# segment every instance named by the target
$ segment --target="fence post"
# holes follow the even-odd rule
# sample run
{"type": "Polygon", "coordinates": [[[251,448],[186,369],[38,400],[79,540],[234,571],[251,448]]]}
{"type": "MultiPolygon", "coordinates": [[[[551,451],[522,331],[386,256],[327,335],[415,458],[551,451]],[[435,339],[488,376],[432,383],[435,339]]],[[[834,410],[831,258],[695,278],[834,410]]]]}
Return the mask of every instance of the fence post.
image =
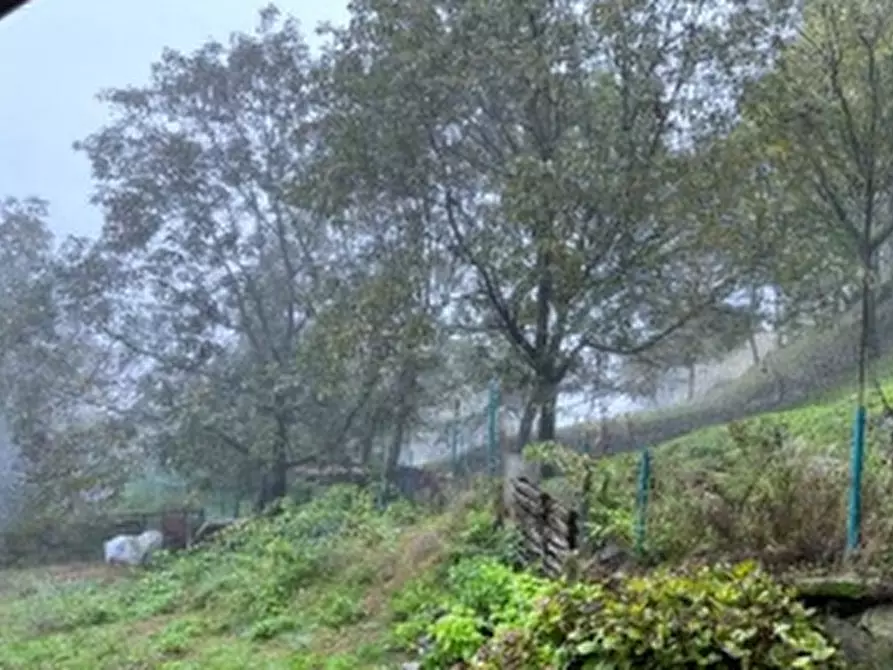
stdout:
{"type": "Polygon", "coordinates": [[[587,439],[583,444],[583,452],[586,457],[584,465],[585,469],[581,492],[581,504],[579,512],[579,531],[581,534],[585,533],[586,523],[588,522],[590,511],[590,498],[593,476],[593,469],[590,460],[592,449],[591,443],[587,439]]]}
{"type": "Polygon", "coordinates": [[[498,415],[500,399],[499,394],[499,384],[496,378],[493,378],[490,383],[489,392],[488,415],[488,434],[487,447],[488,473],[491,477],[496,475],[496,458],[498,438],[498,415]]]}
{"type": "Polygon", "coordinates": [[[458,452],[459,430],[459,420],[461,401],[457,399],[454,406],[454,415],[449,435],[452,467],[453,477],[457,478],[459,474],[459,456],[458,452]]]}
{"type": "Polygon", "coordinates": [[[539,538],[541,545],[541,569],[544,574],[550,574],[549,563],[548,556],[549,558],[549,532],[550,500],[547,494],[540,490],[539,497],[540,516],[537,520],[539,538]]]}
{"type": "Polygon", "coordinates": [[[853,429],[851,460],[851,470],[846,550],[849,555],[857,551],[860,543],[862,503],[861,496],[864,453],[864,446],[866,415],[865,405],[861,404],[857,408],[853,429]]]}
{"type": "Polygon", "coordinates": [[[644,552],[646,529],[648,499],[650,486],[651,470],[650,450],[646,448],[642,450],[640,459],[636,506],[637,518],[636,516],[635,545],[636,553],[641,557],[644,552]]]}
{"type": "Polygon", "coordinates": [[[382,466],[382,471],[378,501],[378,505],[379,509],[384,509],[387,507],[389,494],[389,488],[390,484],[387,471],[390,453],[390,443],[388,440],[385,445],[384,456],[382,466]]]}

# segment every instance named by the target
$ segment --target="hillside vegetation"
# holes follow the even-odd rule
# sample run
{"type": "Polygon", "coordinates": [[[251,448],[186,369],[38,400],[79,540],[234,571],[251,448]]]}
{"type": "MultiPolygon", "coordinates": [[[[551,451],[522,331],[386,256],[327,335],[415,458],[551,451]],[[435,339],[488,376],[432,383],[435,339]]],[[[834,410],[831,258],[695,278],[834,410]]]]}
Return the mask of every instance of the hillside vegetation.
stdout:
{"type": "MultiPolygon", "coordinates": [[[[641,411],[609,420],[603,428],[584,423],[559,430],[558,442],[580,449],[598,429],[603,435],[603,449],[609,453],[621,453],[664,444],[705,429],[765,414],[813,406],[822,406],[854,388],[858,370],[858,348],[860,325],[856,309],[840,316],[835,324],[808,332],[784,347],[770,352],[761,366],[753,366],[741,375],[718,384],[703,399],[652,411],[641,411]]],[[[882,409],[874,384],[875,379],[883,379],[893,371],[893,297],[887,287],[878,306],[879,350],[880,360],[874,365],[870,390],[872,409],[877,413],[882,409]]],[[[484,446],[470,449],[467,455],[468,467],[475,472],[485,472],[487,453],[484,446]]]]}
{"type": "MultiPolygon", "coordinates": [[[[304,506],[287,505],[280,515],[246,520],[228,530],[208,547],[165,558],[144,574],[91,568],[82,575],[29,571],[4,573],[0,580],[0,668],[397,668],[415,658],[430,668],[446,668],[461,660],[479,668],[565,668],[591,658],[614,667],[667,667],[666,663],[751,657],[755,667],[837,667],[843,660],[820,622],[797,604],[784,582],[790,574],[838,571],[843,547],[847,447],[853,400],[845,389],[819,403],[693,433],[654,449],[654,491],[648,516],[646,573],[583,585],[553,583],[517,569],[511,532],[493,532],[492,490],[478,485],[444,513],[429,512],[401,503],[379,512],[371,495],[355,488],[337,488],[304,506]],[[615,603],[602,614],[588,610],[588,602],[615,603]],[[710,605],[708,617],[691,609],[699,598],[710,605]],[[678,623],[697,617],[697,629],[678,623]],[[656,613],[643,619],[643,607],[656,613]]],[[[595,471],[588,534],[595,543],[610,540],[630,546],[634,522],[635,456],[627,454],[588,463],[595,471]]],[[[872,429],[866,490],[865,567],[885,573],[891,564],[893,503],[887,495],[893,476],[881,458],[890,444],[882,431],[872,429]]],[[[577,504],[585,462],[574,451],[548,444],[531,448],[532,453],[563,468],[567,476],[549,484],[577,504]]]]}

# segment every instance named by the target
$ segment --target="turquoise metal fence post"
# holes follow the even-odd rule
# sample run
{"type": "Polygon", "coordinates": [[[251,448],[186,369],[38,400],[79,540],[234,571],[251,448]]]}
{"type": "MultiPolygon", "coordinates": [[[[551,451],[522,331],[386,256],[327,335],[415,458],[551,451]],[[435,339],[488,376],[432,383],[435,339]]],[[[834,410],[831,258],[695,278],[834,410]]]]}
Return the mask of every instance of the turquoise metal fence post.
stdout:
{"type": "Polygon", "coordinates": [[[458,478],[459,472],[459,452],[458,448],[459,436],[459,425],[460,401],[457,399],[454,406],[454,416],[450,428],[449,436],[452,467],[453,476],[458,478]]]}
{"type": "Polygon", "coordinates": [[[847,553],[855,552],[859,546],[861,538],[861,530],[862,502],[861,498],[862,488],[862,479],[864,459],[864,447],[866,412],[864,405],[860,404],[857,409],[853,427],[851,458],[851,471],[847,534],[847,553]]]}
{"type": "Polygon", "coordinates": [[[640,460],[637,493],[636,508],[635,548],[638,555],[641,556],[644,552],[646,528],[648,499],[649,495],[651,472],[651,467],[650,450],[646,448],[642,450],[640,460]]]}
{"type": "Polygon", "coordinates": [[[487,460],[488,474],[495,477],[496,471],[496,457],[498,438],[498,414],[500,398],[498,381],[495,378],[491,380],[489,390],[488,421],[487,460]]]}
{"type": "Polygon", "coordinates": [[[383,461],[380,488],[378,498],[378,505],[380,509],[384,509],[387,505],[388,500],[389,486],[387,467],[387,463],[389,462],[390,446],[388,443],[385,448],[383,461]]]}
{"type": "Polygon", "coordinates": [[[459,466],[458,447],[457,440],[458,442],[458,428],[455,422],[451,422],[449,429],[449,443],[451,463],[451,467],[454,477],[458,475],[459,466]]]}
{"type": "Polygon", "coordinates": [[[593,463],[589,458],[591,455],[591,444],[587,439],[582,446],[583,452],[587,457],[584,462],[585,469],[583,483],[581,489],[581,503],[579,512],[580,516],[580,527],[581,537],[588,541],[588,529],[587,525],[589,521],[591,508],[591,494],[593,479],[593,463]]]}

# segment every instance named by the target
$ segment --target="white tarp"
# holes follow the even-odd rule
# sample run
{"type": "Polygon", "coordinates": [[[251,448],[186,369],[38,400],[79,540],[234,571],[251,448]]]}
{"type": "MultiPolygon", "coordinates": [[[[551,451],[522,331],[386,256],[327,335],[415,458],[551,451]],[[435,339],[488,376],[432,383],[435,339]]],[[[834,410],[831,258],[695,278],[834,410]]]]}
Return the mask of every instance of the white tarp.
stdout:
{"type": "Polygon", "coordinates": [[[112,564],[137,565],[141,563],[143,553],[136,536],[128,535],[119,535],[105,542],[104,547],[105,563],[112,564]]]}
{"type": "Polygon", "coordinates": [[[163,542],[163,536],[161,532],[157,530],[147,530],[137,537],[137,541],[142,552],[142,561],[148,560],[152,553],[162,548],[163,542]]]}
{"type": "Polygon", "coordinates": [[[138,536],[128,535],[119,535],[105,542],[104,549],[105,562],[109,564],[139,565],[145,563],[153,552],[161,548],[163,543],[163,536],[158,530],[148,530],[138,536]]]}

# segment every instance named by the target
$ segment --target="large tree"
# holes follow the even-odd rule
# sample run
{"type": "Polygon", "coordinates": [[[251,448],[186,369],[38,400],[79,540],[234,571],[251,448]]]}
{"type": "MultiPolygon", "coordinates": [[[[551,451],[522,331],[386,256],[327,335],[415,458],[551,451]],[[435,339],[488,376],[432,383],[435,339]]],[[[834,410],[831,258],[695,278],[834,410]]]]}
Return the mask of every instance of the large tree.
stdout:
{"type": "Polygon", "coordinates": [[[330,31],[333,39],[324,60],[326,145],[331,156],[329,179],[348,188],[422,197],[431,213],[429,224],[465,269],[464,309],[456,311],[509,343],[518,359],[530,370],[542,439],[554,437],[556,398],[562,383],[590,354],[629,354],[646,349],[731,288],[729,258],[721,252],[704,255],[705,246],[719,247],[719,212],[728,206],[709,152],[698,150],[727,129],[730,95],[762,65],[756,56],[767,44],[747,27],[778,18],[757,3],[737,3],[721,18],[704,3],[646,2],[449,2],[364,0],[353,4],[349,28],[330,31]]]}
{"type": "Polygon", "coordinates": [[[303,179],[316,141],[309,53],[295,21],[280,21],[276,10],[264,10],[257,33],[233,35],[228,45],[211,41],[190,55],[166,50],[146,85],[103,92],[115,120],[77,145],[90,159],[96,184],[95,200],[106,216],[100,239],[82,254],[79,296],[94,325],[130,354],[132,366],[149,376],[148,386],[157,388],[152,408],[202,431],[202,444],[214,442],[240,459],[256,462],[262,472],[259,505],[285,495],[289,468],[299,463],[340,460],[346,456],[337,441],[316,444],[320,379],[307,380],[302,364],[311,354],[307,342],[320,313],[328,308],[341,253],[327,221],[292,199],[291,192],[303,179]],[[188,388],[186,397],[171,389],[188,388]],[[200,421],[192,413],[205,412],[200,421]]]}
{"type": "Polygon", "coordinates": [[[785,49],[775,70],[760,81],[745,99],[745,114],[752,127],[752,140],[765,146],[765,166],[784,175],[786,202],[801,214],[797,240],[802,244],[823,243],[825,255],[845,259],[849,276],[836,283],[863,284],[864,351],[870,356],[877,352],[875,293],[879,250],[893,236],[893,144],[889,131],[893,116],[893,6],[866,0],[815,0],[806,3],[800,31],[785,49]]]}
{"type": "Polygon", "coordinates": [[[92,494],[113,492],[122,481],[132,460],[121,425],[97,411],[110,392],[111,360],[104,346],[83,329],[75,314],[68,309],[64,297],[65,280],[47,222],[47,204],[39,199],[7,199],[0,203],[0,382],[3,392],[0,403],[3,426],[3,477],[7,496],[13,483],[18,486],[19,501],[28,520],[74,510],[86,504],[92,494]]]}

